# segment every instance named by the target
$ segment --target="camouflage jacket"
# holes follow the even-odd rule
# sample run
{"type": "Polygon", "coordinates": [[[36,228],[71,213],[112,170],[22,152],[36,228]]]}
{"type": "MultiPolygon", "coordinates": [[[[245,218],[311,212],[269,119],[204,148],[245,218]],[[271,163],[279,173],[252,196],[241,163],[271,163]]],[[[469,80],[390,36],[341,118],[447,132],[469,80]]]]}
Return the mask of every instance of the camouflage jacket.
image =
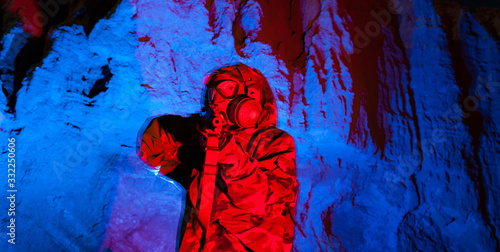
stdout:
{"type": "Polygon", "coordinates": [[[262,118],[256,128],[238,129],[230,132],[231,139],[218,155],[218,171],[210,221],[210,225],[215,232],[205,239],[204,229],[198,217],[201,194],[203,185],[200,183],[202,167],[205,159],[204,138],[198,129],[202,118],[197,115],[186,117],[168,115],[155,118],[148,125],[139,140],[140,146],[139,156],[152,167],[182,184],[187,190],[186,205],[181,232],[180,251],[207,251],[207,247],[215,251],[290,251],[292,247],[296,198],[298,184],[295,175],[295,145],[292,137],[282,130],[276,128],[276,110],[271,90],[266,82],[261,83],[261,90],[265,95],[262,118]]]}

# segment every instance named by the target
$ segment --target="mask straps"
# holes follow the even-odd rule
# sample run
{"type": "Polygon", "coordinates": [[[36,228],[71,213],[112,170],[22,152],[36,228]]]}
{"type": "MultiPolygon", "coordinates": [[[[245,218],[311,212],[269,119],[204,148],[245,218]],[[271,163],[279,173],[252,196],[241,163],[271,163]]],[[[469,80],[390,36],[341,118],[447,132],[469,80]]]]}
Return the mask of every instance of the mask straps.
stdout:
{"type": "Polygon", "coordinates": [[[238,66],[236,68],[240,75],[244,86],[245,95],[247,95],[248,91],[247,86],[247,82],[252,81],[251,74],[251,70],[249,68],[243,69],[243,73],[238,66]]]}
{"type": "MultiPolygon", "coordinates": [[[[206,152],[205,162],[203,166],[203,170],[200,183],[202,189],[201,193],[200,206],[200,210],[198,216],[202,226],[205,230],[204,237],[206,242],[214,232],[215,230],[210,226],[212,214],[212,207],[214,199],[215,185],[218,168],[217,164],[219,152],[219,145],[220,129],[215,131],[207,131],[207,146],[205,150],[206,152]]],[[[208,251],[212,251],[212,248],[205,247],[208,251]]]]}

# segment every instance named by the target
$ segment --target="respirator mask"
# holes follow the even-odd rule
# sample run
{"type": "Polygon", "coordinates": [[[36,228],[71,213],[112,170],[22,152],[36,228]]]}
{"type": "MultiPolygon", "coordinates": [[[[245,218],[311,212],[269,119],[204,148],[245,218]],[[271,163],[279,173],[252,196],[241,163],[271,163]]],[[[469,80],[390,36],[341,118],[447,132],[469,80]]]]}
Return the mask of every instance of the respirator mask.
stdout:
{"type": "MultiPolygon", "coordinates": [[[[262,95],[255,85],[250,76],[243,83],[239,80],[225,76],[218,76],[218,78],[211,83],[211,87],[208,89],[208,93],[210,101],[210,105],[214,114],[214,118],[212,122],[215,128],[224,125],[236,125],[241,128],[255,128],[262,110],[261,102],[262,100],[262,95]]],[[[241,76],[245,79],[240,71],[241,76]]]]}

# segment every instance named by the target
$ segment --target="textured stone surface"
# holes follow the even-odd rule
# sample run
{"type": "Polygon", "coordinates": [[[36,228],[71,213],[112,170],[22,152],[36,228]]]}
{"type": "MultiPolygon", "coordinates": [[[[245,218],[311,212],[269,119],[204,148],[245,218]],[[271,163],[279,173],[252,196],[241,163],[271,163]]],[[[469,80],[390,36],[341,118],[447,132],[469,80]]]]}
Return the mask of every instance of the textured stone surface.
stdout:
{"type": "MultiPolygon", "coordinates": [[[[500,57],[500,10],[491,8],[470,9],[444,1],[255,1],[169,1],[135,0],[109,1],[97,9],[90,0],[78,4],[74,0],[60,8],[67,13],[65,21],[55,21],[46,38],[26,40],[29,34],[11,22],[12,29],[4,29],[0,62],[2,86],[7,97],[18,87],[14,112],[7,98],[0,98],[1,105],[10,112],[2,112],[0,136],[15,136],[18,143],[16,181],[18,188],[16,216],[17,229],[16,248],[2,240],[2,251],[54,250],[173,251],[184,191],[176,184],[151,172],[135,155],[136,134],[147,118],[165,113],[185,115],[200,112],[203,89],[201,82],[205,73],[222,65],[240,62],[259,69],[268,79],[278,101],[278,125],[294,137],[297,147],[297,174],[300,184],[296,217],[297,225],[294,246],[297,251],[494,251],[499,249],[500,137],[499,131],[500,57]],[[35,50],[41,39],[45,54],[40,62],[19,48],[35,50]],[[25,63],[17,69],[14,57],[25,63]]],[[[2,225],[8,225],[8,219],[2,216],[2,225]]]]}

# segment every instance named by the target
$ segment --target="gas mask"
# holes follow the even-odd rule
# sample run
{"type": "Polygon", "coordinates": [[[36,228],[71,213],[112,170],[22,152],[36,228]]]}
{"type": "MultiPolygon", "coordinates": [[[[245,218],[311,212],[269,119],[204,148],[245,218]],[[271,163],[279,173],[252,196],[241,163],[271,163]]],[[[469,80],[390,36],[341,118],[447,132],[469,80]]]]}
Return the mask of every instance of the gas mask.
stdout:
{"type": "Polygon", "coordinates": [[[240,79],[245,80],[244,75],[238,70],[241,77],[237,78],[229,74],[220,74],[215,76],[211,81],[208,91],[208,96],[210,100],[209,104],[214,114],[213,125],[217,127],[225,125],[236,125],[241,128],[255,128],[262,110],[261,101],[262,103],[262,96],[261,92],[254,85],[250,76],[243,83],[240,79]]]}

